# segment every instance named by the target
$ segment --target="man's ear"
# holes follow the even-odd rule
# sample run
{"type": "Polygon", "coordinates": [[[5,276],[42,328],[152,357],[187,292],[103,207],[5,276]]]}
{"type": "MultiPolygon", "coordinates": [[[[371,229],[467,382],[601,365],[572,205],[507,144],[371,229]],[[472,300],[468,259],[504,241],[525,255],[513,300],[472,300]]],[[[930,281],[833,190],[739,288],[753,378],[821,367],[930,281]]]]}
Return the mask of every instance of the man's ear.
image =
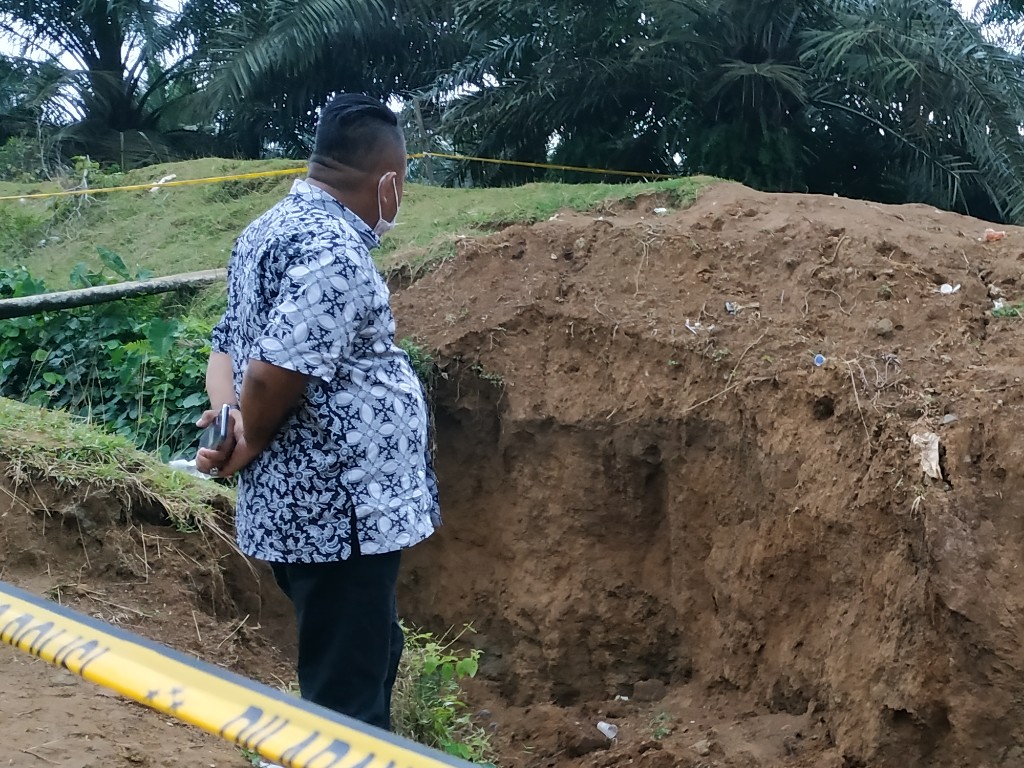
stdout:
{"type": "Polygon", "coordinates": [[[398,174],[394,171],[389,171],[382,176],[379,189],[382,199],[397,206],[398,205],[397,194],[397,184],[398,174]]]}

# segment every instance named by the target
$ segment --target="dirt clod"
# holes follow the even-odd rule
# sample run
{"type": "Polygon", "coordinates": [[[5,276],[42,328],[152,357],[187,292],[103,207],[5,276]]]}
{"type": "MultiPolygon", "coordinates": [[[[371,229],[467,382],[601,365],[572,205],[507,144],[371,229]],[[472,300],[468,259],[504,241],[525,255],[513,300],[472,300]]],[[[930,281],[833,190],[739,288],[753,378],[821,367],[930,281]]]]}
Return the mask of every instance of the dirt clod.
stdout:
{"type": "Polygon", "coordinates": [[[638,702],[656,702],[664,699],[667,693],[667,686],[663,681],[657,680],[645,680],[637,683],[634,687],[633,698],[638,702]]]}
{"type": "Polygon", "coordinates": [[[698,755],[706,757],[711,754],[714,743],[707,739],[703,739],[693,744],[693,749],[698,755]]]}

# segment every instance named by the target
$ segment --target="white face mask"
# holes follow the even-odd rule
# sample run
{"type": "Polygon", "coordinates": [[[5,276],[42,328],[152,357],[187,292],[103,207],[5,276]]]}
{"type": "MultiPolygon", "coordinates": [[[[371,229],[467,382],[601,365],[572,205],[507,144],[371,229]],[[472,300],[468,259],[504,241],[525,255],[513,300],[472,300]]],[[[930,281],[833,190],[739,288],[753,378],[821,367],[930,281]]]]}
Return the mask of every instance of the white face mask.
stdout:
{"type": "Polygon", "coordinates": [[[396,209],[395,216],[390,220],[385,220],[383,216],[382,201],[380,193],[386,179],[386,175],[381,177],[378,186],[378,198],[379,220],[372,230],[379,238],[394,229],[400,208],[400,203],[398,203],[398,194],[396,177],[392,175],[392,180],[394,187],[396,202],[396,209]]]}

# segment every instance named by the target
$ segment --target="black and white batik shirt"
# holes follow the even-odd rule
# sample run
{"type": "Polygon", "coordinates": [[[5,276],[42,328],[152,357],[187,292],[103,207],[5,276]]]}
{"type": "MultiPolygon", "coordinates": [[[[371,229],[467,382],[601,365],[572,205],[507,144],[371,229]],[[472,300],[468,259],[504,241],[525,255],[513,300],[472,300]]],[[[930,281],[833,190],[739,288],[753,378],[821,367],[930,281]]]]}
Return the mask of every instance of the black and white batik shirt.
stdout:
{"type": "Polygon", "coordinates": [[[380,242],[368,225],[324,191],[302,180],[295,182],[289,195],[246,229],[237,241],[229,266],[227,311],[213,333],[213,349],[231,356],[236,394],[250,358],[312,376],[302,402],[265,451],[240,473],[236,522],[238,542],[245,554],[270,562],[311,563],[347,559],[351,554],[351,521],[354,517],[360,550],[364,554],[386,553],[411,546],[428,537],[439,523],[437,488],[428,449],[428,415],[423,389],[404,351],[395,345],[395,323],[389,304],[389,292],[369,254],[380,242]]]}

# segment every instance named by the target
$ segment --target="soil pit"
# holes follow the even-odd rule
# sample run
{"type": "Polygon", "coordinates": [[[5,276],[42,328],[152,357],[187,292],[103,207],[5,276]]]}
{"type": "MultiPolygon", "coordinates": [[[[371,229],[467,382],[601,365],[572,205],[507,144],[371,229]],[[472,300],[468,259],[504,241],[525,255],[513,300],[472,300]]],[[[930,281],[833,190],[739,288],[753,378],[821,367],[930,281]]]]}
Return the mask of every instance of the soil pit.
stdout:
{"type": "Polygon", "coordinates": [[[393,297],[402,332],[413,335],[441,361],[436,407],[439,470],[447,528],[408,559],[406,607],[418,621],[475,624],[495,697],[519,708],[509,741],[532,751],[518,759],[522,765],[863,766],[1014,766],[1024,764],[1023,703],[1024,507],[1020,506],[1021,319],[993,317],[993,298],[1024,299],[1024,230],[1010,228],[1004,239],[988,243],[982,222],[920,206],[892,207],[826,197],[768,195],[727,183],[710,188],[688,211],[662,211],[657,199],[507,229],[483,239],[463,240],[451,262],[393,297]],[[938,435],[938,479],[925,477],[911,434],[938,435]],[[598,739],[598,719],[620,726],[615,744],[598,739]],[[651,681],[666,697],[645,703],[641,681],[651,681]]]}

